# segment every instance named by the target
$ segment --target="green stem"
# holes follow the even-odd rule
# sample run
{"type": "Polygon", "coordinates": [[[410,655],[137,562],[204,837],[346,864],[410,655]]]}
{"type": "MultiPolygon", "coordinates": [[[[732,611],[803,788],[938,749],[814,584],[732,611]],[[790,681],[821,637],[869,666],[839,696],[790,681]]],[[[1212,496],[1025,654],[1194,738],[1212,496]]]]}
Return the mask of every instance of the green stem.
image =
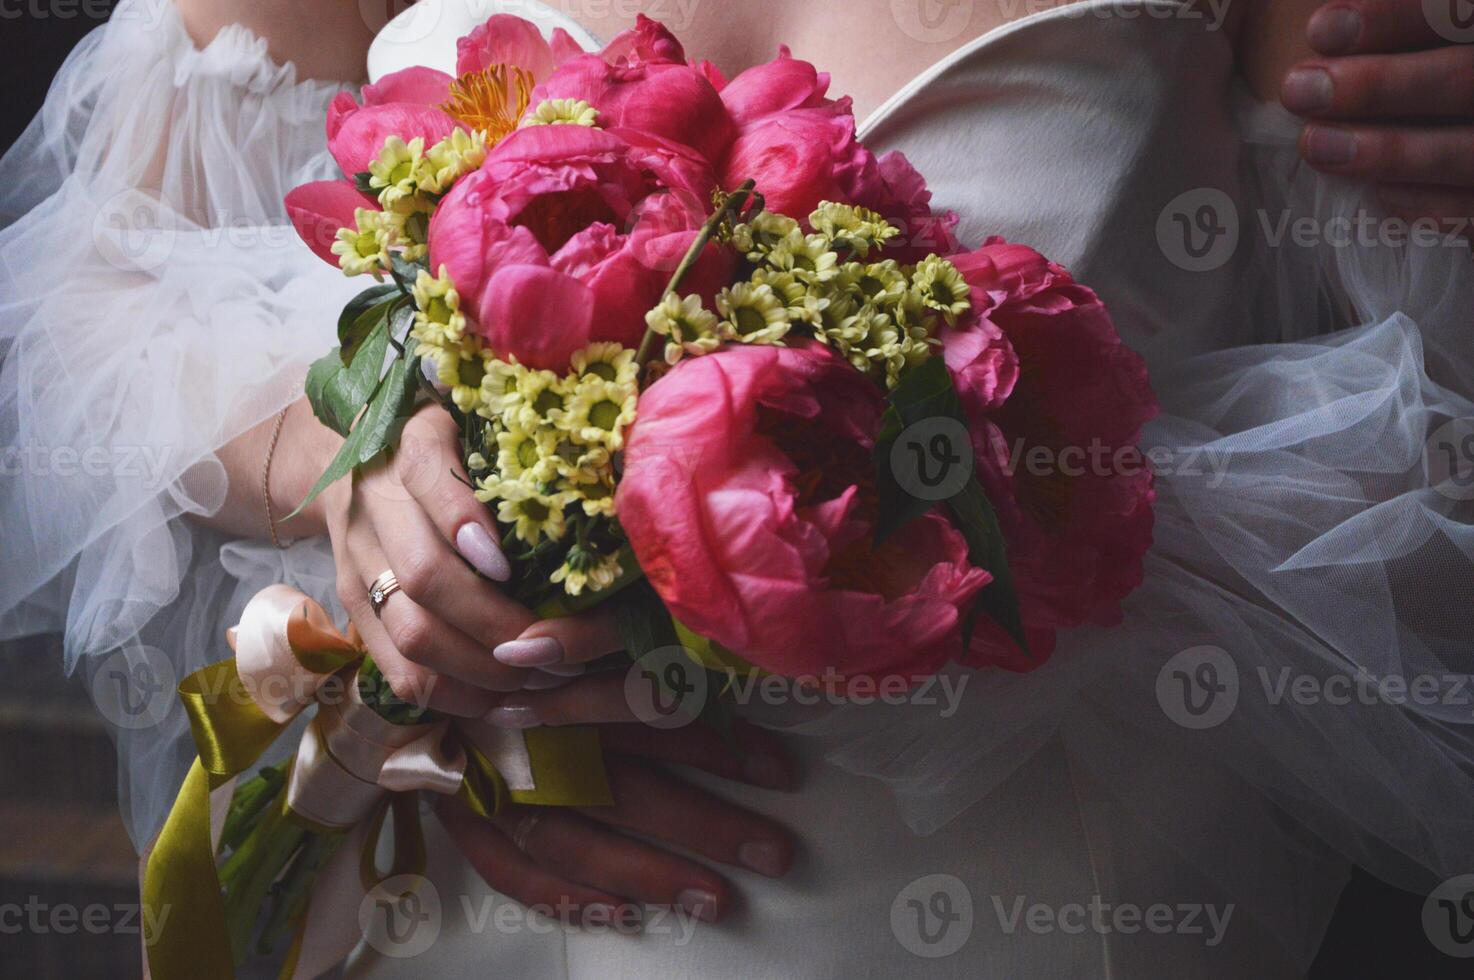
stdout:
{"type": "MultiPolygon", "coordinates": [[[[755,190],[756,181],[750,178],[734,192],[726,197],[725,201],[706,222],[676,270],[663,296],[676,292],[685,278],[696,264],[701,254],[723,222],[741,207],[755,190]]],[[[642,368],[649,363],[662,336],[651,329],[647,329],[637,353],[637,364],[642,368]]]]}

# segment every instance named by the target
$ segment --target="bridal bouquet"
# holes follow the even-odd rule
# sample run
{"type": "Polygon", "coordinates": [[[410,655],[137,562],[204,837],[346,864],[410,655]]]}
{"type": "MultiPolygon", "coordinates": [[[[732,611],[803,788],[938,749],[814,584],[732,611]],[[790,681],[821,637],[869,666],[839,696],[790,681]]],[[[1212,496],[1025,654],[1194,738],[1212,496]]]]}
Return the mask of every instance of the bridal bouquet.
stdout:
{"type": "MultiPolygon", "coordinates": [[[[424,67],[398,72],[331,104],[326,134],[344,178],[296,188],[286,206],[303,239],[323,259],[373,283],[342,312],[338,348],[311,368],[306,390],[318,417],[346,440],[313,494],[393,449],[399,425],[425,400],[440,402],[460,427],[466,481],[496,519],[514,572],[511,593],[549,617],[615,602],[630,657],[677,645],[703,668],[772,673],[842,693],[859,681],[919,682],[951,662],[1026,671],[1051,654],[1057,629],[1110,621],[1139,580],[1152,529],[1152,476],[1134,445],[1156,408],[1141,360],[1122,344],[1100,299],[1034,250],[995,239],[972,251],[957,242],[955,215],[933,212],[926,182],[898,152],[878,158],[858,142],[850,101],[827,97],[829,77],[787,54],[729,80],[649,18],[598,53],[501,14],[459,41],[457,78],[424,67]]],[[[239,957],[269,895],[268,930],[297,929],[293,970],[304,947],[310,885],[344,827],[320,817],[284,837],[307,749],[284,771],[270,769],[238,790],[224,834],[224,908],[239,957]]],[[[456,744],[445,785],[418,787],[358,771],[386,800],[409,787],[459,791],[489,810],[502,799],[586,803],[607,791],[596,778],[555,798],[502,784],[495,751],[477,735],[397,702],[360,652],[330,664],[351,671],[354,709],[408,729],[401,746],[432,730],[456,744]]],[[[282,637],[299,623],[319,612],[285,609],[276,618],[282,637]]]]}

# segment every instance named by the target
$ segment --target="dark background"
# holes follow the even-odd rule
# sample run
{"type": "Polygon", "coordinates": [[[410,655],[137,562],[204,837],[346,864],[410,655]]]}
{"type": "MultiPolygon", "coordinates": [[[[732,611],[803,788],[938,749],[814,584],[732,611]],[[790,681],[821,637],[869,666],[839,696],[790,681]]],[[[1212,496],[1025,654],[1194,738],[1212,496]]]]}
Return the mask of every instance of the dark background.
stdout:
{"type": "MultiPolygon", "coordinates": [[[[32,895],[53,906],[136,902],[133,857],[116,812],[114,764],[103,726],[94,716],[84,693],[60,675],[60,653],[53,638],[0,646],[0,741],[0,904],[25,904],[32,895]]],[[[1424,896],[1395,891],[1359,873],[1346,893],[1312,975],[1317,980],[1384,978],[1437,980],[1474,977],[1474,963],[1445,958],[1425,939],[1420,918],[1424,896]]],[[[113,4],[104,0],[0,0],[0,147],[10,147],[41,105],[50,81],[72,47],[103,20],[113,4]]],[[[0,936],[0,977],[124,980],[137,975],[137,936],[89,933],[0,936]]],[[[0,180],[24,180],[26,175],[6,171],[0,180]]]]}

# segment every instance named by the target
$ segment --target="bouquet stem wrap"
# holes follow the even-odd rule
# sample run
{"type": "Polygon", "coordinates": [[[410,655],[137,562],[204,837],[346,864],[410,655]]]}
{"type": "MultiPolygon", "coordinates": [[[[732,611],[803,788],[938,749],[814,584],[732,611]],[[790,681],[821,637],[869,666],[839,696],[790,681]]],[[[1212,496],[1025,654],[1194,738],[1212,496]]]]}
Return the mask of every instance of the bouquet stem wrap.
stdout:
{"type": "Polygon", "coordinates": [[[477,814],[489,819],[508,803],[555,806],[612,805],[596,729],[576,728],[506,731],[471,719],[396,726],[362,702],[354,675],[365,653],[355,630],[342,635],[321,606],[296,589],[278,584],[254,596],[229,637],[237,656],[195,672],[178,689],[190,719],[198,753],[147,862],[142,898],[153,915],[168,910],[167,926],[147,948],[152,980],[213,980],[235,976],[216,854],[224,816],[236,777],[251,767],[306,707],[319,706],[292,760],[278,818],[292,821],[312,832],[342,838],[315,881],[282,977],[310,980],[338,964],[361,938],[357,912],[363,899],[387,877],[423,872],[424,850],[414,795],[421,791],[460,796],[477,814]],[[391,807],[395,813],[394,856],[389,873],[380,876],[373,858],[386,815],[391,807]]]}

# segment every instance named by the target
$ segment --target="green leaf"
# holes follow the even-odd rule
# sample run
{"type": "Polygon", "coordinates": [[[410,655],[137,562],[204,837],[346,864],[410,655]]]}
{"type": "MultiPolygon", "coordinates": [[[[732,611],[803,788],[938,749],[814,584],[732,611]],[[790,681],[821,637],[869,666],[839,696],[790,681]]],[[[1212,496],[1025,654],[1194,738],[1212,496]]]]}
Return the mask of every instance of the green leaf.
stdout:
{"type": "Polygon", "coordinates": [[[665,605],[648,581],[642,581],[625,589],[616,608],[616,624],[626,651],[632,660],[637,660],[654,650],[681,645],[672,619],[665,605]]]}
{"type": "Polygon", "coordinates": [[[421,271],[428,271],[428,258],[422,258],[412,262],[405,260],[401,254],[394,251],[391,255],[392,274],[401,289],[407,293],[413,288],[421,271]]]}
{"type": "Polygon", "coordinates": [[[404,357],[394,360],[385,376],[373,393],[363,413],[351,430],[338,454],[304,500],[289,518],[299,513],[328,487],[358,467],[371,461],[391,446],[397,439],[400,430],[413,411],[418,391],[416,379],[420,370],[420,360],[414,353],[415,342],[411,340],[404,357]]]}
{"type": "MultiPolygon", "coordinates": [[[[905,376],[891,393],[874,453],[881,515],[877,522],[876,543],[881,544],[899,528],[931,511],[938,502],[914,497],[899,484],[891,462],[893,448],[906,428],[930,418],[951,418],[966,427],[967,421],[951,376],[941,357],[934,357],[905,376]]],[[[981,591],[963,626],[963,643],[969,643],[976,615],[986,613],[1007,632],[1027,655],[1029,651],[1007,553],[1006,543],[993,505],[974,476],[946,503],[969,546],[969,562],[993,575],[993,581],[981,591]]]]}
{"type": "Polygon", "coordinates": [[[366,289],[347,304],[341,314],[338,323],[338,336],[344,364],[349,364],[358,346],[377,324],[378,318],[387,312],[389,307],[403,299],[403,294],[395,284],[386,283],[366,289]]]}
{"type": "Polygon", "coordinates": [[[369,331],[359,342],[349,362],[345,363],[341,350],[336,350],[312,364],[306,383],[306,393],[318,419],[342,435],[348,435],[354,422],[379,386],[389,340],[387,306],[383,306],[369,331]]]}

